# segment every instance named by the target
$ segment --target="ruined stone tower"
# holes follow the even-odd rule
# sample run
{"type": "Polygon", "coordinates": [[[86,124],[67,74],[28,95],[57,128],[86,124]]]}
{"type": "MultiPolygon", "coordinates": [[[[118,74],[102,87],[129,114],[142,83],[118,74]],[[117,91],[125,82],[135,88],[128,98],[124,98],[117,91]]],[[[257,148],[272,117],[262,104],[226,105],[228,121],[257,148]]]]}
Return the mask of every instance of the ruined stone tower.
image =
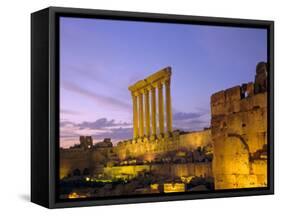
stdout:
{"type": "Polygon", "coordinates": [[[255,82],[248,83],[241,86],[236,86],[216,93],[211,96],[211,131],[213,142],[213,172],[215,180],[215,189],[227,189],[257,187],[263,187],[267,185],[267,96],[267,64],[262,62],[257,65],[256,70],[255,82]]]}

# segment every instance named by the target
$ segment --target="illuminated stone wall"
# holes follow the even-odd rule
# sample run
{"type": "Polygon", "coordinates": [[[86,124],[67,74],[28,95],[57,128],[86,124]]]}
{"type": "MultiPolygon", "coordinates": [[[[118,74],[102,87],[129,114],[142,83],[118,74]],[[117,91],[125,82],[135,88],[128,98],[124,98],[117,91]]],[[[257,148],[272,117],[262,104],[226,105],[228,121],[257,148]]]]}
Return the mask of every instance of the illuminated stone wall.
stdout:
{"type": "Polygon", "coordinates": [[[212,144],[211,130],[209,129],[204,129],[206,130],[191,132],[179,135],[179,146],[182,147],[186,148],[188,150],[193,150],[198,148],[199,147],[204,147],[212,144]]]}
{"type": "MultiPolygon", "coordinates": [[[[267,185],[267,157],[266,153],[267,145],[267,94],[266,89],[260,83],[267,83],[258,78],[259,83],[248,83],[215,93],[211,97],[211,112],[212,116],[211,123],[211,130],[213,142],[213,170],[215,181],[215,189],[243,188],[248,187],[263,187],[267,185]]],[[[257,73],[256,77],[262,77],[266,79],[267,72],[265,63],[260,63],[257,67],[257,73]]]]}
{"type": "Polygon", "coordinates": [[[145,160],[150,161],[154,159],[155,157],[166,153],[170,151],[193,150],[199,147],[203,147],[212,144],[211,132],[210,128],[202,131],[190,132],[182,134],[176,131],[173,133],[172,137],[168,137],[161,139],[150,140],[148,139],[140,139],[136,142],[133,140],[126,140],[122,142],[118,143],[117,147],[114,148],[114,150],[118,156],[121,161],[128,158],[132,158],[141,157],[145,160]]]}
{"type": "MultiPolygon", "coordinates": [[[[74,170],[79,169],[81,174],[85,168],[89,169],[91,174],[103,173],[103,167],[106,166],[107,162],[113,160],[115,155],[119,161],[131,158],[140,158],[145,161],[153,161],[156,157],[160,157],[170,151],[193,150],[200,146],[203,147],[211,144],[211,133],[210,129],[206,129],[206,130],[181,134],[178,132],[174,132],[172,137],[160,139],[158,139],[151,141],[147,139],[137,142],[131,140],[123,141],[114,147],[104,148],[90,148],[92,149],[84,148],[61,149],[60,154],[60,178],[66,177],[70,174],[73,174],[74,170]]],[[[130,166],[130,168],[126,168],[122,167],[117,167],[112,170],[117,170],[122,169],[128,170],[125,172],[130,172],[130,170],[137,169],[138,166],[130,166]]],[[[180,173],[186,172],[179,166],[175,172],[180,173]]],[[[193,165],[188,165],[186,169],[190,169],[193,165]]],[[[164,168],[162,171],[167,172],[164,168]]],[[[200,169],[200,165],[198,165],[198,169],[200,169]]],[[[161,172],[160,168],[159,172],[161,172]]]]}
{"type": "Polygon", "coordinates": [[[175,177],[180,177],[178,178],[185,176],[210,177],[212,176],[212,166],[210,162],[205,162],[203,163],[198,163],[176,164],[164,164],[142,165],[133,165],[123,166],[105,167],[104,169],[104,173],[107,177],[114,178],[124,176],[129,178],[133,178],[142,173],[146,172],[150,172],[157,175],[175,177]]]}
{"type": "Polygon", "coordinates": [[[89,162],[90,152],[83,149],[69,149],[67,150],[61,150],[60,153],[60,178],[62,178],[68,175],[73,173],[75,169],[79,169],[82,173],[84,169],[89,167],[89,162]]]}
{"type": "Polygon", "coordinates": [[[90,173],[90,174],[101,173],[103,170],[104,165],[110,158],[110,148],[106,148],[94,149],[96,148],[88,149],[80,148],[77,148],[73,149],[61,149],[60,152],[60,179],[61,179],[69,175],[73,175],[73,174],[75,170],[79,170],[82,175],[84,171],[86,169],[88,169],[90,173]]]}

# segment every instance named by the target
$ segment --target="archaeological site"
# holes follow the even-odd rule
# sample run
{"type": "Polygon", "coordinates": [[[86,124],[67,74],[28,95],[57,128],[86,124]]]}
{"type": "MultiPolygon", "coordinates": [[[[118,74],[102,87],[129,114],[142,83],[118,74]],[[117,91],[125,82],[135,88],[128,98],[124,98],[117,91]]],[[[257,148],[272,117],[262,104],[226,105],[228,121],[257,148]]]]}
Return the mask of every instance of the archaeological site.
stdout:
{"type": "Polygon", "coordinates": [[[186,131],[173,128],[173,100],[170,87],[175,84],[173,80],[173,71],[171,67],[167,67],[144,78],[130,85],[127,93],[131,95],[131,107],[133,132],[130,139],[122,140],[115,144],[112,141],[112,137],[105,137],[98,142],[93,142],[94,137],[90,134],[79,137],[80,143],[75,143],[67,148],[60,148],[59,174],[60,180],[60,198],[71,198],[96,197],[148,194],[193,192],[198,191],[212,191],[229,189],[258,188],[267,186],[267,75],[267,63],[261,62],[256,65],[255,77],[247,83],[227,88],[209,95],[210,121],[209,126],[196,131],[186,131]]]}

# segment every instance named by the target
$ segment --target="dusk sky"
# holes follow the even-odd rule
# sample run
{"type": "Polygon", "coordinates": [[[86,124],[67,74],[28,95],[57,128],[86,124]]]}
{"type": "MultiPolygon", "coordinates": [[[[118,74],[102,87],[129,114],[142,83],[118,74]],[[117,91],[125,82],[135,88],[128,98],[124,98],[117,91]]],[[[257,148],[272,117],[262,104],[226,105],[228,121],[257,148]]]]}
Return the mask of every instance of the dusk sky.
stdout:
{"type": "Polygon", "coordinates": [[[60,23],[60,122],[60,147],[66,147],[79,143],[79,135],[92,135],[94,143],[107,137],[112,139],[114,143],[120,140],[132,138],[132,102],[128,86],[165,67],[172,66],[171,89],[173,117],[173,128],[187,131],[198,130],[210,126],[210,97],[213,93],[227,88],[254,80],[256,63],[267,60],[267,33],[265,29],[204,26],[200,25],[167,24],[159,23],[124,21],[78,18],[61,18],[60,23]]]}

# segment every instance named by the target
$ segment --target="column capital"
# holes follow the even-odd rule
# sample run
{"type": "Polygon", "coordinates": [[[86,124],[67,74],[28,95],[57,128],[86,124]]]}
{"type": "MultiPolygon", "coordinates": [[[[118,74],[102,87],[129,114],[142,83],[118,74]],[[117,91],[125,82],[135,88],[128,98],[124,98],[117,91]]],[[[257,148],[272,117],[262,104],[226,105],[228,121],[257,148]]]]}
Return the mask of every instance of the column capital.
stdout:
{"type": "Polygon", "coordinates": [[[144,94],[148,94],[150,90],[147,86],[144,90],[144,94]]]}
{"type": "Polygon", "coordinates": [[[144,94],[145,93],[145,89],[143,88],[139,90],[138,89],[139,94],[144,94]]]}
{"type": "Polygon", "coordinates": [[[151,82],[151,87],[154,89],[158,88],[157,87],[157,82],[153,82],[152,84],[151,82]]]}
{"type": "Polygon", "coordinates": [[[148,85],[146,88],[146,91],[150,91],[154,88],[156,88],[152,85],[148,85]]]}
{"type": "Polygon", "coordinates": [[[131,93],[132,97],[140,95],[139,94],[139,92],[137,91],[131,91],[131,93]]]}
{"type": "Polygon", "coordinates": [[[164,82],[166,86],[170,86],[171,81],[170,77],[166,79],[165,80],[164,82]]]}
{"type": "Polygon", "coordinates": [[[158,89],[162,89],[163,87],[163,81],[159,81],[158,83],[157,81],[157,87],[158,89]]]}

